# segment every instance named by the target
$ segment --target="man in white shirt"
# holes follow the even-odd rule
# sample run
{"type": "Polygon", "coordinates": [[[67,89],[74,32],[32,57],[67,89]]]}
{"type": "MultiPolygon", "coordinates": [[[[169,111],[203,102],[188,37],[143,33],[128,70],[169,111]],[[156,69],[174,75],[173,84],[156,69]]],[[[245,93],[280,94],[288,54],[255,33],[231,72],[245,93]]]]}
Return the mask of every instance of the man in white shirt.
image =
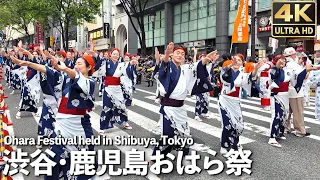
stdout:
{"type": "MultiPolygon", "coordinates": [[[[292,131],[296,131],[296,136],[301,137],[308,136],[311,134],[306,132],[304,121],[304,113],[303,115],[304,107],[303,105],[304,101],[304,93],[303,89],[298,92],[292,84],[290,84],[289,89],[289,95],[290,111],[288,119],[286,125],[285,134],[292,131]],[[291,129],[291,123],[290,121],[291,117],[291,113],[293,113],[293,121],[294,129],[291,129]]],[[[296,81],[297,79],[297,74],[299,74],[303,69],[298,63],[299,59],[298,58],[295,50],[293,47],[289,47],[284,50],[284,56],[286,57],[287,63],[287,72],[290,73],[291,79],[291,81],[296,81]]]]}

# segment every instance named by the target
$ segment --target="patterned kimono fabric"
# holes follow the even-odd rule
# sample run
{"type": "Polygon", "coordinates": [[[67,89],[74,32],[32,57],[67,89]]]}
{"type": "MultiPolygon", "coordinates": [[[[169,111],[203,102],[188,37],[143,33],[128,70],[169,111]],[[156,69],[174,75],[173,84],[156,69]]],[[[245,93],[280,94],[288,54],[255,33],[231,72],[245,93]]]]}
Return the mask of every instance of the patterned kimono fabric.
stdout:
{"type": "Polygon", "coordinates": [[[120,77],[126,74],[131,76],[129,77],[133,77],[132,73],[133,73],[129,62],[122,62],[118,61],[114,63],[112,60],[106,60],[103,65],[101,58],[97,58],[96,70],[93,76],[98,77],[105,76],[104,86],[103,103],[103,109],[101,113],[100,122],[100,133],[107,129],[114,127],[114,123],[123,124],[125,128],[129,126],[127,122],[128,120],[124,96],[121,88],[120,77]]]}
{"type": "MultiPolygon", "coordinates": [[[[21,117],[20,116],[20,112],[23,111],[35,113],[39,112],[38,111],[38,105],[40,101],[41,88],[40,85],[40,77],[39,72],[33,69],[29,68],[28,69],[27,76],[26,80],[24,77],[23,82],[23,87],[21,93],[21,99],[19,105],[19,111],[17,114],[17,118],[21,117]]],[[[40,64],[40,59],[35,57],[34,58],[32,62],[35,63],[40,64]]]]}
{"type": "MultiPolygon", "coordinates": [[[[191,137],[190,128],[188,122],[188,118],[186,109],[184,105],[184,101],[188,94],[194,95],[207,92],[212,91],[213,88],[208,80],[208,75],[206,70],[206,66],[199,62],[191,64],[186,64],[182,65],[177,68],[175,64],[171,61],[167,62],[169,63],[161,62],[159,66],[159,72],[158,77],[159,81],[158,88],[160,96],[161,102],[160,112],[161,128],[161,136],[167,136],[170,138],[176,137],[181,138],[186,138],[191,137]]],[[[155,147],[153,153],[154,156],[159,149],[163,155],[164,154],[165,158],[167,154],[171,152],[171,150],[183,151],[183,155],[187,155],[189,152],[189,147],[187,146],[183,147],[174,145],[169,145],[160,138],[159,146],[155,147]]]]}
{"type": "Polygon", "coordinates": [[[307,73],[305,69],[300,72],[296,72],[296,74],[292,74],[295,72],[290,72],[288,68],[279,69],[274,66],[270,71],[271,79],[271,118],[272,120],[270,124],[271,133],[270,134],[269,144],[279,147],[282,146],[274,139],[277,138],[286,139],[284,136],[285,125],[288,118],[289,110],[289,83],[293,84],[298,93],[301,89],[302,85],[307,73]],[[296,80],[292,80],[294,76],[297,76],[296,80]]]}
{"type": "Polygon", "coordinates": [[[14,64],[10,63],[11,64],[10,67],[11,72],[10,77],[10,88],[13,90],[20,90],[21,88],[21,78],[24,68],[14,64]]]}
{"type": "Polygon", "coordinates": [[[310,86],[312,87],[315,87],[315,91],[316,95],[315,100],[315,119],[320,121],[320,70],[316,71],[314,71],[310,72],[308,80],[309,78],[310,82],[310,86]]]}
{"type": "Polygon", "coordinates": [[[131,106],[132,104],[133,87],[134,73],[134,65],[131,65],[131,69],[130,74],[127,74],[125,70],[124,73],[124,75],[120,77],[121,86],[123,93],[123,94],[125,101],[125,105],[127,106],[131,106]]]}
{"type": "MultiPolygon", "coordinates": [[[[94,136],[90,121],[90,116],[86,113],[94,107],[94,90],[95,84],[93,80],[85,77],[80,73],[78,71],[76,76],[73,80],[65,76],[60,72],[54,70],[47,66],[46,67],[46,79],[49,84],[45,92],[50,91],[50,93],[55,95],[56,102],[58,105],[58,112],[55,118],[56,121],[54,131],[48,130],[46,135],[53,138],[57,137],[68,138],[72,138],[75,136],[81,136],[84,138],[90,138],[94,136]]],[[[65,179],[89,180],[92,176],[84,175],[75,176],[70,174],[70,151],[79,151],[84,148],[88,151],[94,151],[94,145],[54,145],[50,147],[55,154],[54,158],[50,157],[53,161],[57,163],[55,167],[52,170],[52,176],[45,176],[45,180],[55,180],[60,179],[61,175],[65,179]],[[58,162],[62,159],[66,160],[66,164],[62,165],[58,162]]]]}
{"type": "MultiPolygon", "coordinates": [[[[196,94],[196,98],[195,115],[195,119],[199,121],[203,121],[199,118],[202,117],[206,118],[208,117],[207,114],[209,109],[208,109],[210,101],[209,96],[210,98],[210,94],[209,92],[205,92],[207,93],[196,94]]],[[[209,79],[211,80],[213,76],[212,71],[212,63],[209,63],[206,67],[209,79]]]]}
{"type": "MultiPolygon", "coordinates": [[[[59,93],[61,93],[61,90],[59,90],[59,87],[61,87],[61,82],[57,81],[53,81],[54,79],[52,78],[48,79],[46,73],[40,73],[40,83],[41,89],[43,93],[44,98],[43,99],[42,110],[39,122],[38,123],[38,136],[42,136],[46,138],[50,138],[51,135],[54,130],[54,127],[55,117],[58,111],[58,102],[56,97],[59,97],[59,93]],[[57,91],[52,91],[52,90],[56,90],[57,91]]],[[[49,67],[52,65],[49,63],[41,63],[49,67]]]]}
{"type": "Polygon", "coordinates": [[[221,72],[220,78],[223,84],[221,95],[219,96],[218,105],[220,109],[219,111],[221,119],[222,130],[221,141],[221,149],[227,149],[231,148],[238,151],[239,143],[239,138],[243,131],[244,127],[244,123],[241,110],[240,103],[240,96],[242,88],[246,91],[249,96],[251,96],[252,78],[251,73],[245,73],[239,69],[236,73],[232,68],[225,67],[221,72]]]}

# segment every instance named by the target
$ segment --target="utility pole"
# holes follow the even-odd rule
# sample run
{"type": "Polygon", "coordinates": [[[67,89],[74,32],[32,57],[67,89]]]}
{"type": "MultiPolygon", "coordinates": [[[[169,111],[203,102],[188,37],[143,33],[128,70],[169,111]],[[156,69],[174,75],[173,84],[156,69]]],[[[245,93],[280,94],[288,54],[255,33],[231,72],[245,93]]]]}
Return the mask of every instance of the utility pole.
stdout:
{"type": "Polygon", "coordinates": [[[254,61],[255,59],[255,29],[256,13],[255,7],[256,3],[256,0],[252,0],[251,11],[251,57],[254,61]]]}

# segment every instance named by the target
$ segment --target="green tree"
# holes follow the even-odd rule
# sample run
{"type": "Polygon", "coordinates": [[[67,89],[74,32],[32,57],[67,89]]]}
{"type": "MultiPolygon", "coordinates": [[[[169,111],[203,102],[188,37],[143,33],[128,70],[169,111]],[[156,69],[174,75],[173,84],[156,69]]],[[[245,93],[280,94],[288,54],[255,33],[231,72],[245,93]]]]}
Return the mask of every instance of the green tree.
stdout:
{"type": "Polygon", "coordinates": [[[144,25],[144,17],[146,14],[146,10],[145,12],[148,3],[152,1],[150,0],[120,0],[121,3],[124,9],[124,10],[128,16],[131,23],[135,31],[138,36],[139,41],[141,48],[141,53],[142,57],[145,57],[146,53],[146,37],[144,25]],[[134,23],[134,19],[136,19],[137,23],[138,24],[134,23]]]}
{"type": "Polygon", "coordinates": [[[100,14],[100,8],[102,1],[103,0],[51,0],[49,1],[45,0],[41,0],[43,4],[44,9],[46,9],[47,14],[51,14],[49,15],[54,20],[52,21],[49,20],[50,24],[52,25],[56,24],[53,21],[57,21],[59,26],[60,32],[62,35],[63,45],[63,47],[66,51],[68,48],[68,43],[69,39],[68,35],[69,33],[69,29],[73,26],[78,25],[80,21],[79,20],[91,21],[94,17],[95,15],[100,14]]]}
{"type": "Polygon", "coordinates": [[[38,11],[38,5],[39,5],[38,1],[34,0],[22,0],[24,1],[16,0],[5,0],[0,7],[0,24],[11,27],[11,29],[15,30],[20,33],[28,37],[28,41],[31,42],[31,38],[30,33],[28,29],[28,26],[33,23],[35,23],[37,16],[41,15],[38,11]]]}

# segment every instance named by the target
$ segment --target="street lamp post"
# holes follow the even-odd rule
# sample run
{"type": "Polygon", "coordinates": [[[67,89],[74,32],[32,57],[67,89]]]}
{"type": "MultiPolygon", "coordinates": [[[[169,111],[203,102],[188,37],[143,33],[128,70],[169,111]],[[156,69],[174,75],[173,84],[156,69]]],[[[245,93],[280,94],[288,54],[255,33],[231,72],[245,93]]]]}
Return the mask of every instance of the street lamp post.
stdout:
{"type": "Polygon", "coordinates": [[[152,23],[152,52],[153,54],[155,50],[154,37],[155,23],[155,18],[156,14],[152,13],[154,14],[150,14],[150,19],[152,23]]]}

